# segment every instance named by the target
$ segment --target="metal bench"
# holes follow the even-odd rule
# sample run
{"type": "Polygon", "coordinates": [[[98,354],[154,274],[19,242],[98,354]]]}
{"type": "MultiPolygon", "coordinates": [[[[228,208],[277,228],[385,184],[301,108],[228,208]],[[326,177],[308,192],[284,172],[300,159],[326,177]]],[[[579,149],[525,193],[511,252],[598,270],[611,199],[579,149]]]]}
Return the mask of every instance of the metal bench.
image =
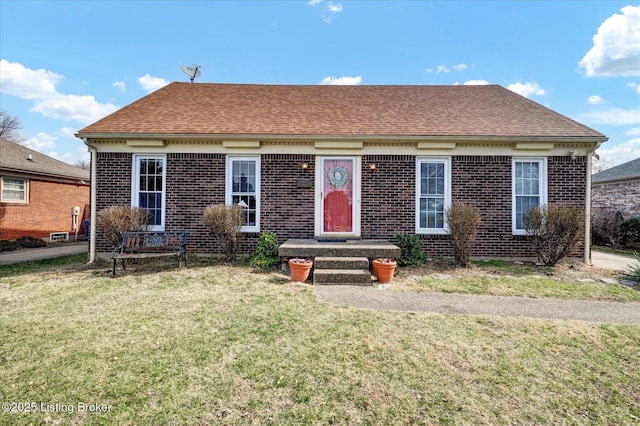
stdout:
{"type": "Polygon", "coordinates": [[[115,276],[116,270],[117,260],[122,260],[122,269],[126,269],[125,264],[126,259],[141,259],[155,257],[160,257],[177,256],[179,261],[179,268],[187,264],[186,253],[187,231],[126,231],[123,235],[122,245],[115,249],[112,257],[113,261],[113,266],[112,275],[115,276]]]}

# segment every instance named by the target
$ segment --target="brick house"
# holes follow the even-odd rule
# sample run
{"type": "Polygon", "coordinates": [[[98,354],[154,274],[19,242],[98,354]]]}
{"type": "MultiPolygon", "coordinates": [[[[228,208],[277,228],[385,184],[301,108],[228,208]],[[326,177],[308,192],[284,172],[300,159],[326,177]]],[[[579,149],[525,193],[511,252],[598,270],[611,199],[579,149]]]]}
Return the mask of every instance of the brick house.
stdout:
{"type": "MultiPolygon", "coordinates": [[[[146,96],[78,132],[92,153],[93,192],[95,210],[122,204],[145,207],[154,214],[154,228],[167,230],[188,229],[191,252],[213,252],[218,251],[202,220],[203,209],[210,204],[242,204],[248,211],[242,239],[244,252],[252,251],[262,230],[276,231],[279,240],[329,237],[394,240],[400,232],[420,235],[427,255],[451,256],[444,211],[451,202],[466,202],[482,212],[475,257],[526,258],[535,256],[522,226],[522,215],[530,206],[549,203],[571,204],[584,210],[589,218],[591,155],[607,138],[602,134],[499,86],[317,86],[174,83],[146,96]]],[[[94,238],[90,258],[110,250],[103,242],[94,238]]],[[[577,256],[589,257],[589,240],[585,240],[577,256]]]]}
{"type": "Polygon", "coordinates": [[[45,239],[63,239],[75,234],[74,223],[78,226],[78,233],[84,235],[82,220],[85,216],[90,194],[90,175],[88,171],[70,165],[0,137],[0,239],[15,239],[25,236],[30,236],[45,239]],[[79,207],[79,213],[75,219],[72,211],[73,207],[79,207]]]}
{"type": "Polygon", "coordinates": [[[625,219],[631,217],[640,216],[640,158],[636,159],[597,173],[592,176],[592,206],[594,209],[601,208],[612,208],[620,212],[625,219]]]}

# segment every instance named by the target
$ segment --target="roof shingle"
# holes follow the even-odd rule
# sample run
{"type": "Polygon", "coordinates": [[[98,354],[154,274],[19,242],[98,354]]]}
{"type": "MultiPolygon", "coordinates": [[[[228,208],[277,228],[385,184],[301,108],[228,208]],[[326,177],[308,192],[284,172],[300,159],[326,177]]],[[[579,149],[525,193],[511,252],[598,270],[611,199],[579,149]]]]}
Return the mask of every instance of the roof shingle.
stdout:
{"type": "Polygon", "coordinates": [[[90,177],[89,172],[80,168],[73,166],[20,145],[0,137],[0,170],[4,169],[9,171],[31,173],[51,177],[83,180],[88,182],[90,177]]]}
{"type": "Polygon", "coordinates": [[[606,141],[605,135],[500,86],[331,86],[224,84],[174,82],[142,98],[81,130],[79,136],[115,134],[164,135],[253,135],[348,136],[502,137],[546,137],[599,138],[606,141]]]}

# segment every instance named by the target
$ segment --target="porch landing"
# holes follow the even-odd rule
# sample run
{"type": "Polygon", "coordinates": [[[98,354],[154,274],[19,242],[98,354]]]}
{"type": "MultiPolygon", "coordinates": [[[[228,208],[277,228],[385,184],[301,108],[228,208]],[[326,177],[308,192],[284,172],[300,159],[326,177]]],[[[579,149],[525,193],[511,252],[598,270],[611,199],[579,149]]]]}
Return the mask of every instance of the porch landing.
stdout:
{"type": "Polygon", "coordinates": [[[325,241],[313,239],[289,239],[279,247],[278,253],[281,258],[294,258],[298,257],[302,258],[329,257],[364,257],[370,260],[377,258],[399,258],[401,253],[400,248],[386,240],[357,240],[335,241],[325,241]]]}

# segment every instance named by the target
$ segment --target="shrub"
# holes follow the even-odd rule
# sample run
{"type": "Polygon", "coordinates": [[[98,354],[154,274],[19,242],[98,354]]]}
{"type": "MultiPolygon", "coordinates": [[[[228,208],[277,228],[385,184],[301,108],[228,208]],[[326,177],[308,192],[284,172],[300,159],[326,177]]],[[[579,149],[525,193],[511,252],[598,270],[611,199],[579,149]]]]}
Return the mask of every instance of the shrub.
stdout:
{"type": "Polygon", "coordinates": [[[577,247],[584,233],[584,212],[578,208],[559,205],[544,206],[534,207],[526,213],[523,218],[527,233],[532,237],[533,245],[539,260],[546,266],[555,266],[559,261],[572,253],[577,247]]]}
{"type": "Polygon", "coordinates": [[[634,281],[640,285],[640,252],[634,252],[634,254],[636,261],[635,263],[627,267],[623,273],[623,278],[628,279],[634,281]]]}
{"type": "Polygon", "coordinates": [[[20,244],[15,241],[11,240],[0,240],[0,252],[3,251],[12,251],[16,250],[20,248],[20,244]]]}
{"type": "Polygon", "coordinates": [[[280,264],[280,258],[278,254],[278,245],[277,236],[274,232],[266,231],[260,235],[255,252],[250,261],[250,265],[261,270],[271,270],[277,268],[280,264]]]}
{"type": "Polygon", "coordinates": [[[421,247],[421,241],[420,237],[414,234],[400,234],[396,235],[397,246],[401,249],[401,255],[397,262],[401,266],[422,266],[426,261],[426,256],[421,247]]]}
{"type": "Polygon", "coordinates": [[[609,245],[615,248],[619,247],[620,243],[619,227],[623,220],[623,218],[620,212],[614,208],[610,207],[602,207],[594,209],[591,224],[594,243],[609,245]]]}
{"type": "Polygon", "coordinates": [[[230,262],[235,260],[238,246],[238,239],[240,231],[240,227],[244,224],[246,216],[244,209],[236,205],[208,205],[204,211],[204,221],[213,236],[221,245],[226,256],[226,260],[230,262]]]}
{"type": "Polygon", "coordinates": [[[471,265],[470,257],[477,237],[477,229],[480,222],[480,215],[477,209],[463,203],[453,203],[445,212],[452,242],[455,262],[458,266],[467,267],[471,265]]]}
{"type": "Polygon", "coordinates": [[[46,246],[46,242],[44,240],[30,236],[27,236],[16,239],[16,241],[21,247],[26,248],[37,248],[44,247],[46,246]]]}
{"type": "Polygon", "coordinates": [[[127,206],[112,206],[101,210],[97,213],[96,226],[97,230],[101,233],[103,238],[113,247],[119,247],[122,243],[123,235],[125,231],[143,231],[148,228],[151,218],[149,213],[145,210],[140,208],[127,206]]]}
{"type": "Polygon", "coordinates": [[[640,217],[633,217],[623,221],[619,225],[619,240],[621,246],[626,246],[632,243],[640,243],[640,217]]]}

